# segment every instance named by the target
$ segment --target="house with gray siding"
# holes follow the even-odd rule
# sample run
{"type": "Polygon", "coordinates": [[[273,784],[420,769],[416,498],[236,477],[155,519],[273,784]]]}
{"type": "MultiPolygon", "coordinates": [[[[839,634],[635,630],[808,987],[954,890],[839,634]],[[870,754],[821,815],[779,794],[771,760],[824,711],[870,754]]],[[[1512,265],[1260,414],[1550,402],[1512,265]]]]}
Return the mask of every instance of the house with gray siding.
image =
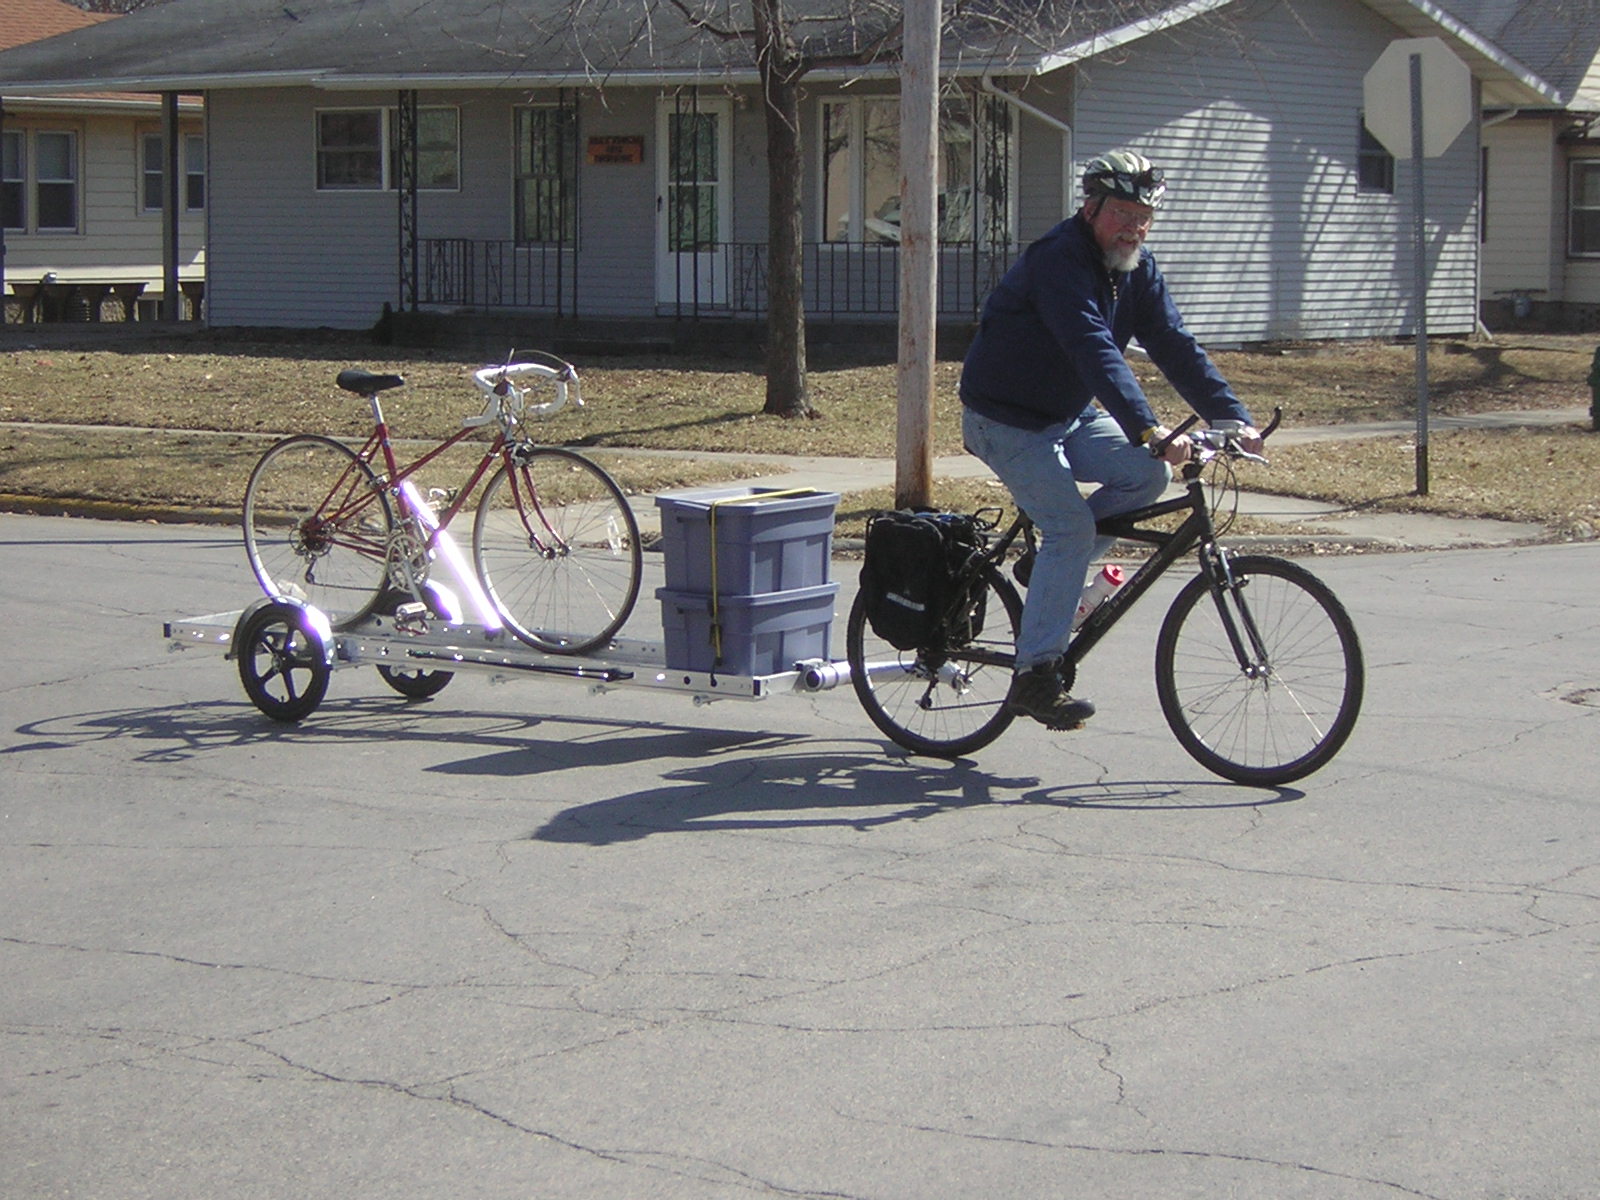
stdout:
{"type": "MultiPolygon", "coordinates": [[[[163,104],[159,95],[83,89],[74,92],[14,90],[6,91],[0,129],[0,261],[8,318],[131,316],[158,308],[165,286],[162,190],[165,169],[163,104]]],[[[176,103],[181,211],[177,214],[176,279],[197,298],[204,282],[205,167],[202,105],[198,96],[185,95],[176,103]]],[[[13,47],[97,25],[108,19],[57,0],[0,0],[0,47],[13,47]]]]}
{"type": "Polygon", "coordinates": [[[1486,106],[1482,130],[1484,197],[1482,220],[1481,282],[1486,320],[1490,326],[1529,319],[1547,324],[1594,328],[1600,320],[1600,60],[1600,14],[1592,4],[1573,4],[1563,0],[1449,0],[1450,10],[1548,82],[1553,94],[1545,102],[1504,102],[1486,106]]]}
{"type": "MultiPolygon", "coordinates": [[[[573,28],[564,2],[457,5],[445,0],[175,0],[121,20],[0,56],[0,97],[19,88],[102,86],[206,92],[209,179],[208,320],[219,325],[370,327],[387,308],[447,313],[499,311],[663,323],[758,320],[765,310],[767,169],[764,106],[749,46],[685,22],[676,6],[601,1],[573,28]]],[[[968,5],[945,32],[941,118],[940,315],[967,320],[1020,246],[1074,210],[1081,164],[1106,147],[1130,145],[1166,166],[1172,189],[1151,242],[1196,333],[1213,344],[1296,338],[1386,337],[1411,330],[1410,164],[1391,161],[1362,128],[1362,76],[1394,37],[1439,36],[1469,64],[1484,102],[1531,105],[1551,97],[1542,80],[1470,29],[1413,0],[1111,0],[1061,5],[1058,22],[1019,33],[981,19],[1005,4],[968,5]]],[[[898,79],[892,34],[899,7],[865,0],[787,5],[830,18],[802,26],[814,49],[801,100],[806,297],[811,321],[892,321],[898,300],[898,79]]],[[[1478,318],[1479,155],[1476,122],[1428,170],[1429,329],[1468,333],[1478,318]]]]}

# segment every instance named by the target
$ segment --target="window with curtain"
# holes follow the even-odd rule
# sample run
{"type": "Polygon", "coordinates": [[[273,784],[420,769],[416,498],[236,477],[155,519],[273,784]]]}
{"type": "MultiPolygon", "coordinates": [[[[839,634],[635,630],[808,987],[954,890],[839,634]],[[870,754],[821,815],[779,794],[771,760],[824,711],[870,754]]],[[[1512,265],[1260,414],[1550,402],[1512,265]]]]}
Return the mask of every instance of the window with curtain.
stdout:
{"type": "MultiPolygon", "coordinates": [[[[854,97],[821,102],[820,124],[822,137],[821,190],[822,241],[837,243],[898,243],[900,236],[900,117],[897,97],[854,97]]],[[[1010,169],[1013,135],[1011,117],[1003,104],[962,95],[947,98],[940,104],[938,136],[938,236],[944,242],[1008,241],[1010,236],[1010,169]]]]}
{"type": "MultiPolygon", "coordinates": [[[[395,108],[318,110],[315,125],[316,185],[319,190],[380,190],[396,188],[399,182],[399,123],[395,108]]],[[[418,109],[417,187],[421,190],[455,190],[460,186],[459,111],[451,106],[425,106],[418,109]]]]}

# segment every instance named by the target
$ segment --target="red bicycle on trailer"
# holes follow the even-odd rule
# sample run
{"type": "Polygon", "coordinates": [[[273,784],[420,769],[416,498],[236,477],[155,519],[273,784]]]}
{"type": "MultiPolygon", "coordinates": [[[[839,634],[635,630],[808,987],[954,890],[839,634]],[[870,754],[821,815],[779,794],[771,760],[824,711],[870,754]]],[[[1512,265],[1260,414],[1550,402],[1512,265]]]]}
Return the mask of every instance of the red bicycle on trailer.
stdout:
{"type": "Polygon", "coordinates": [[[572,450],[538,444],[524,434],[525,421],[582,401],[575,367],[552,355],[545,360],[484,367],[472,376],[486,398],[485,411],[462,422],[462,429],[407,465],[398,462],[380,402],[380,393],[404,385],[403,376],[352,369],[339,373],[337,386],[367,399],[375,428],[358,450],[323,435],[289,436],[267,449],[251,473],[243,503],[244,541],[251,566],[266,595],[300,602],[324,613],[333,629],[347,629],[377,611],[419,602],[429,611],[457,600],[432,577],[440,558],[449,563],[483,625],[501,625],[538,651],[585,654],[608,642],[629,617],[640,587],[642,556],[638,525],[621,489],[602,467],[572,450]],[[448,450],[488,429],[493,437],[461,487],[423,495],[414,477],[448,450]],[[486,476],[473,522],[470,565],[448,531],[486,476]]]}

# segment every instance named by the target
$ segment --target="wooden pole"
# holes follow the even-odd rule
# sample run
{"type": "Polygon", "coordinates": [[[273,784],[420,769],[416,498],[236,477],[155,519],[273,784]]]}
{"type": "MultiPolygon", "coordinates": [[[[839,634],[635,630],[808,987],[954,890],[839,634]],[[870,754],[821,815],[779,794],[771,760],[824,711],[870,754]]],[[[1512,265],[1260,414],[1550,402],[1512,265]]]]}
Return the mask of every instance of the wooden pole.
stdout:
{"type": "Polygon", "coordinates": [[[904,52],[901,79],[901,145],[900,296],[897,389],[898,407],[895,500],[897,508],[929,504],[932,492],[931,438],[937,306],[937,144],[941,4],[938,0],[906,0],[904,52]]]}

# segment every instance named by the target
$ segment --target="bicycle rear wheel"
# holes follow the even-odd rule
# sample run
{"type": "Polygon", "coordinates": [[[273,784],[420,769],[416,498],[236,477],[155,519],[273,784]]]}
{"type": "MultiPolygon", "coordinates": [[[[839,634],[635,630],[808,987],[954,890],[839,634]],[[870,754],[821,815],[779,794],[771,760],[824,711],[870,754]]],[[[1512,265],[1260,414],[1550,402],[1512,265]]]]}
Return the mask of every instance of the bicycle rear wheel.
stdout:
{"type": "Polygon", "coordinates": [[[1020,624],[1022,603],[1015,589],[991,567],[984,567],[981,583],[982,629],[978,636],[960,646],[911,651],[901,651],[874,635],[867,619],[864,596],[858,594],[847,620],[846,651],[852,685],[870,720],[890,739],[914,753],[954,758],[991,744],[1014,719],[1003,705],[1011,684],[1015,640],[1020,624]]]}
{"type": "Polygon", "coordinates": [[[370,468],[347,446],[320,435],[298,435],[276,442],[259,459],[244,491],[243,528],[247,557],[265,594],[302,601],[322,611],[334,628],[346,628],[371,613],[387,584],[386,554],[393,518],[389,500],[370,468]]]}
{"type": "Polygon", "coordinates": [[[1156,648],[1156,682],[1162,709],[1171,728],[1188,753],[1209,770],[1242,784],[1273,786],[1297,780],[1327,764],[1343,745],[1357,721],[1364,688],[1364,662],[1355,628],[1344,608],[1325,584],[1297,564],[1263,555],[1230,558],[1232,581],[1214,594],[1203,575],[1190,580],[1180,591],[1163,622],[1156,648]]]}
{"type": "Polygon", "coordinates": [[[607,643],[630,616],[641,583],[642,553],[637,522],[620,488],[600,466],[572,451],[546,447],[514,450],[511,464],[499,470],[485,487],[473,527],[474,560],[481,582],[514,636],[535,648],[556,653],[583,654],[607,643]]]}

